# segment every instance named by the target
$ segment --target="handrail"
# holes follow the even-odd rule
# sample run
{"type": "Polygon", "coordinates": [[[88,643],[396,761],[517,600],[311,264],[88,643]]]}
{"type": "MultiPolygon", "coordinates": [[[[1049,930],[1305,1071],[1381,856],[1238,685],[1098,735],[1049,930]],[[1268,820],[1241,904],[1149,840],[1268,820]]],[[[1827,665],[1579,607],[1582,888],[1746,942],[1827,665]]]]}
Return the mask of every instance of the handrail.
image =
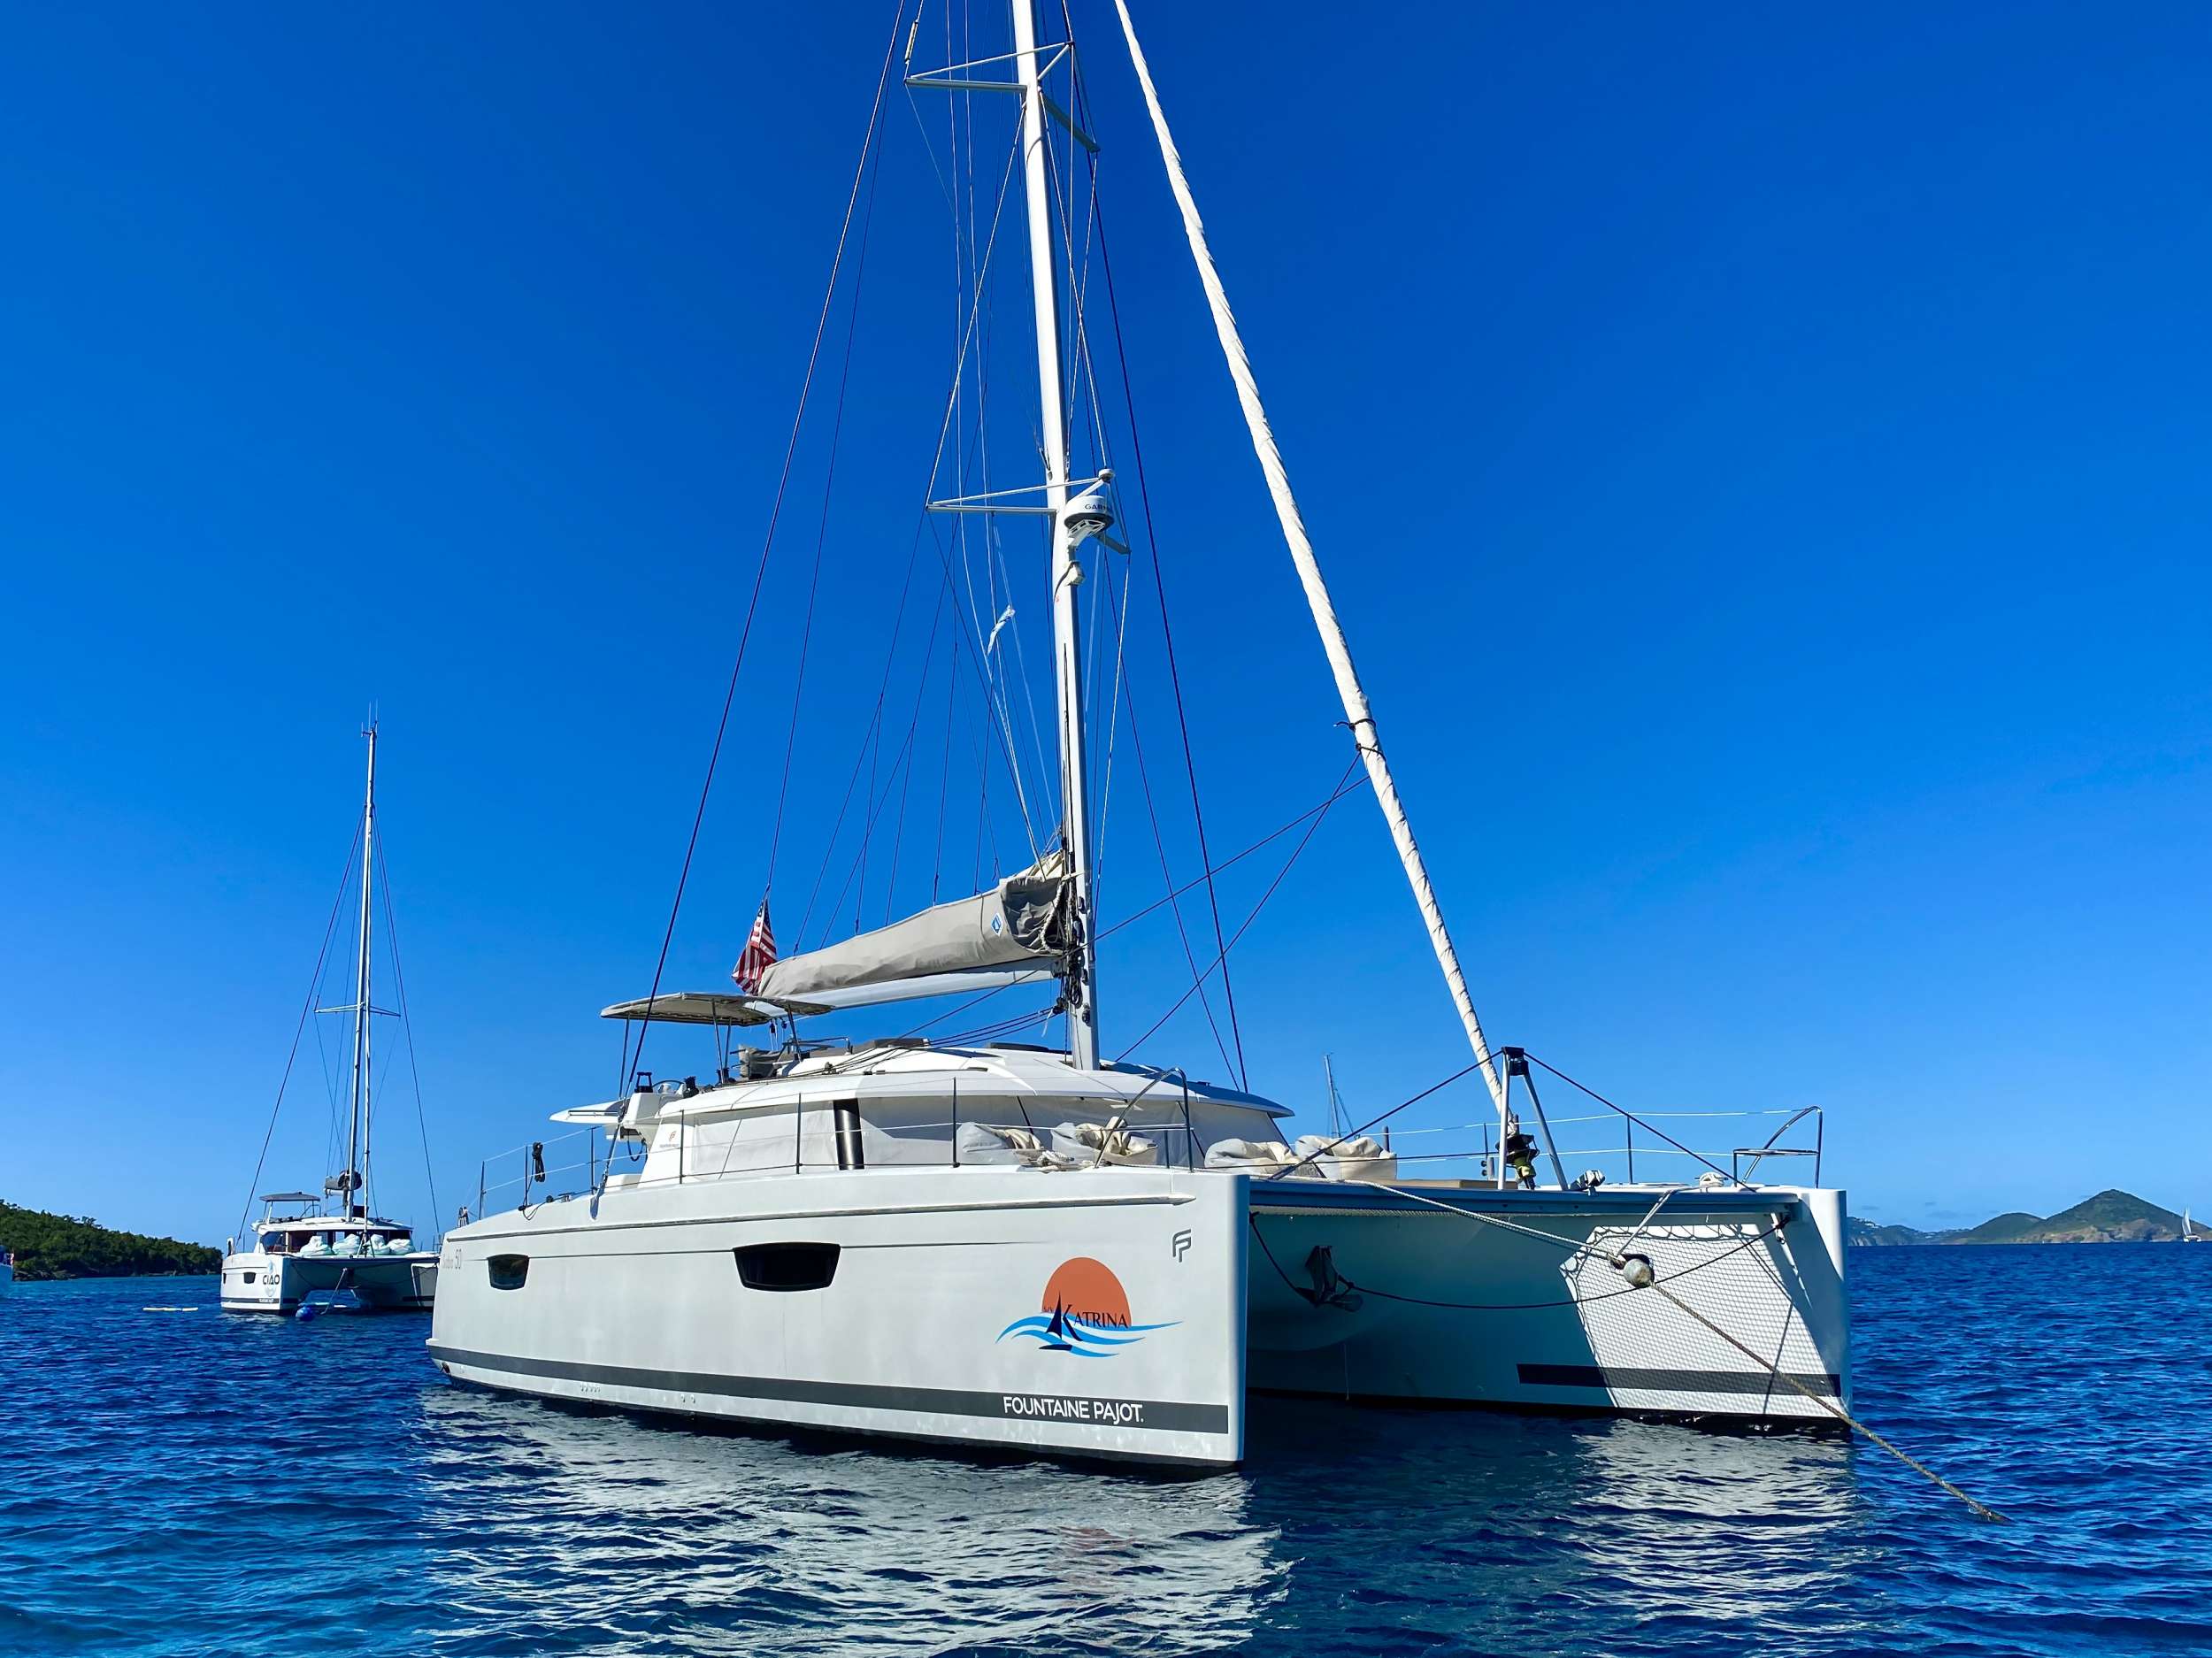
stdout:
{"type": "MultiPolygon", "coordinates": [[[[652,1150],[633,1140],[635,1174],[619,1175],[612,1140],[600,1152],[601,1125],[588,1125],[548,1140],[526,1142],[480,1163],[477,1218],[496,1208],[528,1208],[535,1201],[603,1191],[618,1178],[625,1188],[838,1170],[841,1164],[839,1131],[832,1126],[829,1156],[809,1157],[807,1101],[795,1100],[790,1161],[772,1164],[759,1161],[763,1140],[749,1146],[734,1135],[725,1148],[720,1168],[703,1168],[692,1158],[689,1125],[679,1114],[672,1140],[675,1171],[650,1175],[652,1150]],[[502,1164],[518,1171],[495,1179],[490,1171],[502,1164]],[[730,1158],[742,1151],[746,1166],[731,1168],[730,1158]]],[[[1698,1148],[1678,1141],[1640,1145],[1632,1117],[1623,1142],[1576,1148],[1547,1146],[1547,1154],[1594,1165],[1586,1171],[1605,1177],[1619,1168],[1634,1185],[1638,1158],[1685,1159],[1729,1169],[1738,1185],[1749,1185],[1763,1163],[1770,1157],[1813,1158],[1813,1186],[1820,1184],[1824,1143],[1824,1111],[1816,1105],[1793,1109],[1657,1114],[1706,1118],[1785,1118],[1757,1147],[1698,1148]],[[1816,1125],[1812,1145],[1778,1143],[1808,1117],[1816,1125]]],[[[965,1127],[1029,1132],[1050,1143],[1053,1129],[1035,1123],[1019,1099],[999,1101],[1018,1113],[1018,1121],[964,1108],[955,1094],[948,1119],[873,1126],[902,1153],[886,1164],[871,1147],[871,1168],[972,1167],[962,1156],[959,1134],[965,1127]],[[913,1155],[929,1147],[941,1148],[942,1158],[913,1155]]],[[[1126,1104],[1133,1105],[1160,1082],[1180,1077],[1182,1094],[1156,1114],[1117,1112],[1127,1131],[1151,1138],[1159,1154],[1156,1166],[1196,1171],[1203,1166],[1204,1147],[1191,1116],[1187,1077],[1169,1070],[1126,1104]]],[[[1466,1148],[1394,1150],[1397,1163],[1437,1171],[1464,1163],[1485,1182],[1495,1177],[1494,1122],[1397,1129],[1398,1142],[1473,1130],[1466,1148]]],[[[1609,1115],[1553,1119],[1554,1126],[1604,1121],[1609,1115]]]]}

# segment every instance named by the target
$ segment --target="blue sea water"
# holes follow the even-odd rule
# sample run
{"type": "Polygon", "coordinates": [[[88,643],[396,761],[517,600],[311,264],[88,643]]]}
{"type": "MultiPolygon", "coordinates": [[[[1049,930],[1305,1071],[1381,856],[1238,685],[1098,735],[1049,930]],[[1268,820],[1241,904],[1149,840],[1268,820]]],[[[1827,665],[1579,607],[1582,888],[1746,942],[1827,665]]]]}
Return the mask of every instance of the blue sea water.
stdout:
{"type": "Polygon", "coordinates": [[[1262,1401],[1245,1469],[1184,1478],[712,1432],[465,1391],[443,1381],[422,1356],[423,1318],[328,1317],[311,1325],[220,1315],[211,1278],[19,1286],[0,1309],[0,1653],[240,1655],[949,1653],[1670,1654],[2212,1654],[2212,1248],[2110,1246],[1855,1250],[1849,1262],[1862,1416],[2014,1522],[1993,1526],[1864,1442],[1470,1412],[1407,1413],[1262,1401]]]}

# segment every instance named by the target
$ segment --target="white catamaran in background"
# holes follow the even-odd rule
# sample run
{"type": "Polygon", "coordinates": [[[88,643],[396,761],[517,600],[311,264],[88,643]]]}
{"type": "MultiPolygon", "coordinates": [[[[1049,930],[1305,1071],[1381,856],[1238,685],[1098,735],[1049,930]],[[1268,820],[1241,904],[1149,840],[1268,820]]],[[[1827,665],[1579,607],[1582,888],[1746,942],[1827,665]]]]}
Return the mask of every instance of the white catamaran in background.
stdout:
{"type": "MultiPolygon", "coordinates": [[[[658,1411],[1112,1457],[1225,1464],[1243,1455],[1248,1397],[1266,1390],[1367,1400],[1830,1423],[1849,1381],[1840,1192],[1762,1179],[1763,1163],[1810,1147],[1697,1154],[1610,1107],[1611,1146],[1627,1150],[1627,1178],[1567,1178],[1562,1152],[1535,1088],[1541,1061],[1486,1044],[1276,448],[1127,11],[1119,16],[1256,449],[1363,762],[1472,1051],[1498,1134],[1457,1164],[1439,1157],[1419,1177],[1363,1131],[1285,1141],[1282,1109],[1245,1090],[1102,1055],[1084,592],[1109,600],[1122,495],[1103,454],[1087,478],[1073,475],[1063,349],[1077,350],[1075,386],[1095,385],[1071,239],[1090,236],[1069,203],[1076,149],[1095,152],[1070,42],[1039,44],[1032,0],[1014,0],[1010,50],[949,50],[945,69],[913,68],[922,19],[900,19],[910,89],[954,89],[972,109],[1009,94],[1018,111],[1006,166],[1025,215],[1038,396],[1030,410],[1042,480],[1014,488],[933,490],[933,511],[1039,524],[1052,611],[1059,833],[1031,865],[972,896],[777,961],[764,901],[730,992],[660,993],[605,1009],[638,1031],[656,1024],[709,1026],[718,1045],[711,1081],[638,1078],[625,1096],[554,1117],[588,1132],[571,1192],[548,1192],[542,1143],[526,1148],[518,1203],[447,1235],[430,1353],[449,1377],[495,1388],[658,1411]],[[1055,989],[1065,1048],[950,1040],[801,1040],[798,1020],[955,992],[979,997],[1026,983],[1055,989]],[[1633,1178],[1641,1155],[1691,1157],[1678,1182],[1633,1178]],[[782,1039],[769,1048],[733,1047],[744,1027],[782,1039]]],[[[1013,610],[993,600],[963,642],[980,662],[1013,610]]],[[[998,221],[964,244],[987,266],[998,221]]]]}
{"type": "Polygon", "coordinates": [[[370,1213],[371,1132],[376,1091],[373,1019],[385,1011],[373,1005],[374,894],[378,884],[375,809],[377,729],[373,722],[363,732],[367,742],[367,783],[359,826],[359,903],[352,1002],[312,1011],[351,1015],[352,1048],[345,1108],[345,1166],[323,1182],[323,1191],[262,1194],[263,1216],[242,1250],[232,1239],[223,1261],[220,1301],[225,1310],[312,1315],[326,1308],[383,1310],[426,1310],[434,1304],[438,1272],[437,1254],[416,1247],[411,1227],[370,1213]]]}

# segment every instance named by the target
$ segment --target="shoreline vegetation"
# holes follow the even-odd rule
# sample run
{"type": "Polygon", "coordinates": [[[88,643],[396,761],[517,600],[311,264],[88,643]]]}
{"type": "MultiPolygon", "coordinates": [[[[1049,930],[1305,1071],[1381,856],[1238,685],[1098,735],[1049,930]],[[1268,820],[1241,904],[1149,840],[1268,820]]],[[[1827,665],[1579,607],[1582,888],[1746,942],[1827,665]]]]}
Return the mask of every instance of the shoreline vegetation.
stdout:
{"type": "Polygon", "coordinates": [[[88,1217],[71,1217],[0,1201],[0,1247],[14,1253],[16,1278],[25,1282],[100,1278],[210,1275],[220,1270],[221,1253],[211,1247],[109,1228],[88,1217]]]}
{"type": "MultiPolygon", "coordinates": [[[[2007,1212],[1973,1227],[1926,1231],[1900,1224],[1884,1224],[1856,1216],[1848,1218],[1847,1242],[1853,1246],[2043,1244],[2180,1241],[2184,1232],[2184,1217],[2119,1189],[2108,1189],[2047,1218],[2022,1211],[2007,1212]]],[[[2191,1228],[2200,1240],[2212,1240],[2212,1231],[2200,1222],[2191,1228]]]]}

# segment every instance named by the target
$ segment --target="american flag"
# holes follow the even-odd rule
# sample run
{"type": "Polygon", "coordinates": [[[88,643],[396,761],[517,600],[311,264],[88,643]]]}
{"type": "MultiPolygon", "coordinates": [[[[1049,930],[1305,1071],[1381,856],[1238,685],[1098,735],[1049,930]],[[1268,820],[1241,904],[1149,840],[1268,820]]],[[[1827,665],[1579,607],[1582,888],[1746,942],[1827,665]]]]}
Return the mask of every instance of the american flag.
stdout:
{"type": "Polygon", "coordinates": [[[764,897],[745,946],[733,971],[733,979],[740,990],[749,994],[758,993],[763,974],[777,959],[777,948],[771,923],[767,901],[764,897]]]}

